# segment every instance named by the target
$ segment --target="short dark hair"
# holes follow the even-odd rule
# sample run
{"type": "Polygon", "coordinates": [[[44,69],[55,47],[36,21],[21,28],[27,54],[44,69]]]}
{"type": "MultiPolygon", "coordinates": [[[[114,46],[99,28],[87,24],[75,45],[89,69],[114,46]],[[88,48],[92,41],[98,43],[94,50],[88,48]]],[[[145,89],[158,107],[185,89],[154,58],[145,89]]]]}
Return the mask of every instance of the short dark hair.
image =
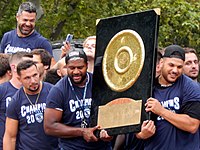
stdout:
{"type": "Polygon", "coordinates": [[[31,13],[36,13],[37,14],[36,10],[36,6],[31,2],[26,2],[22,3],[19,7],[17,14],[20,14],[24,11],[31,13]]]}
{"type": "Polygon", "coordinates": [[[17,73],[20,77],[21,74],[21,71],[24,70],[28,69],[29,68],[34,65],[37,69],[37,66],[35,62],[31,60],[27,60],[20,62],[17,66],[17,73]]]}
{"type": "Polygon", "coordinates": [[[17,60],[17,62],[21,60],[22,60],[23,57],[33,58],[33,55],[31,53],[23,51],[19,51],[15,53],[12,53],[9,59],[9,62],[10,64],[14,62],[12,61],[16,62],[17,60]]]}
{"type": "Polygon", "coordinates": [[[51,61],[52,57],[48,51],[44,49],[35,49],[30,52],[34,55],[35,54],[36,55],[40,55],[41,59],[41,63],[45,66],[48,66],[47,70],[48,69],[49,69],[51,65],[51,61]]]}
{"type": "Polygon", "coordinates": [[[47,71],[44,81],[47,82],[48,82],[55,85],[61,78],[57,73],[57,69],[51,69],[47,71]]]}
{"type": "Polygon", "coordinates": [[[194,53],[199,61],[199,57],[196,50],[194,48],[186,47],[182,48],[184,49],[186,55],[186,53],[194,53]]]}
{"type": "Polygon", "coordinates": [[[183,48],[186,54],[187,53],[195,53],[196,54],[197,53],[195,49],[193,48],[185,47],[183,48]]]}
{"type": "Polygon", "coordinates": [[[9,59],[10,55],[9,54],[1,53],[0,56],[0,77],[2,77],[8,72],[6,71],[11,71],[11,69],[9,63],[9,59]]]}

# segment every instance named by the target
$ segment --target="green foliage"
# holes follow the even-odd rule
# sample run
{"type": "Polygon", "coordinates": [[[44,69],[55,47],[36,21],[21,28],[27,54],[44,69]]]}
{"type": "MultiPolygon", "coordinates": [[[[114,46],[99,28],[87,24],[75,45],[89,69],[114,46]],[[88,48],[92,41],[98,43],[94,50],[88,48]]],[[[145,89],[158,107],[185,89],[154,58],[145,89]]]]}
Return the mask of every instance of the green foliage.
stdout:
{"type": "MultiPolygon", "coordinates": [[[[161,8],[160,24],[159,33],[159,46],[164,47],[170,44],[174,43],[183,46],[193,47],[200,51],[200,37],[199,39],[200,31],[200,9],[199,0],[108,0],[44,0],[46,1],[41,1],[41,5],[44,10],[44,17],[37,22],[37,29],[40,33],[46,37],[51,40],[57,40],[64,39],[67,34],[70,33],[74,34],[74,38],[84,38],[91,35],[95,35],[96,29],[96,19],[103,18],[137,12],[155,8],[161,8]]],[[[15,14],[19,5],[22,1],[8,0],[1,0],[0,17],[0,23],[1,27],[0,32],[0,37],[2,37],[3,33],[13,28],[15,28],[16,24],[15,19],[15,14]]]]}
{"type": "Polygon", "coordinates": [[[14,29],[16,25],[16,21],[15,16],[18,8],[18,4],[17,3],[21,4],[21,1],[9,0],[1,0],[0,3],[0,28],[1,26],[0,31],[0,39],[2,38],[3,34],[11,29],[14,29]]]}

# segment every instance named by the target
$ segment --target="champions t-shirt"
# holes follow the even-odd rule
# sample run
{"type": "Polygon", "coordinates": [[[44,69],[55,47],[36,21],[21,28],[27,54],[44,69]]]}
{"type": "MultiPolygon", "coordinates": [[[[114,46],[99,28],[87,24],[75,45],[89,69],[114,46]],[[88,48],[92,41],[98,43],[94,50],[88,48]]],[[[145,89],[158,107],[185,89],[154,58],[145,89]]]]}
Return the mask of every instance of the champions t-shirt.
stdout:
{"type": "Polygon", "coordinates": [[[23,88],[20,88],[13,97],[13,99],[10,103],[6,112],[7,116],[8,117],[19,121],[18,134],[17,138],[18,145],[18,149],[21,150],[31,150],[35,149],[42,150],[55,150],[58,146],[58,139],[54,137],[46,135],[44,131],[43,125],[44,115],[44,111],[46,107],[46,99],[49,92],[52,86],[51,84],[43,82],[43,86],[39,96],[37,104],[36,105],[35,103],[37,98],[38,94],[34,95],[29,95],[28,94],[28,98],[26,96],[24,92],[23,88]],[[35,106],[31,105],[31,104],[28,99],[29,98],[31,101],[35,106]]]}
{"type": "Polygon", "coordinates": [[[5,130],[5,126],[6,114],[6,110],[8,106],[8,105],[11,101],[13,96],[16,92],[19,89],[17,89],[9,82],[5,82],[1,84],[0,85],[0,150],[4,149],[3,148],[3,138],[5,130]]]}
{"type": "MultiPolygon", "coordinates": [[[[178,79],[172,86],[168,87],[161,87],[157,84],[155,88],[153,97],[160,101],[161,105],[167,109],[175,113],[180,114],[187,114],[192,117],[198,119],[200,119],[200,89],[197,83],[192,80],[186,76],[182,74],[178,79]]],[[[159,116],[158,116],[156,122],[155,120],[156,130],[155,135],[152,136],[152,137],[145,141],[145,150],[153,150],[151,149],[158,150],[191,150],[199,150],[199,131],[194,134],[181,130],[177,128],[163,118],[159,116]]]]}
{"type": "MultiPolygon", "coordinates": [[[[89,73],[87,73],[88,79],[89,79],[87,87],[86,92],[85,100],[83,100],[83,95],[85,88],[85,87],[80,88],[80,87],[75,86],[72,84],[74,91],[73,91],[71,86],[70,85],[68,76],[66,76],[59,81],[51,90],[47,98],[47,108],[51,108],[59,110],[63,112],[63,116],[62,121],[65,125],[67,125],[75,127],[81,127],[81,119],[83,116],[83,111],[84,113],[85,119],[87,120],[87,124],[89,124],[90,116],[90,110],[92,99],[92,75],[89,73]],[[76,97],[77,95],[78,99],[76,97]]],[[[92,149],[105,150],[109,148],[108,144],[110,143],[101,141],[95,142],[87,142],[82,138],[84,137],[78,137],[74,138],[60,138],[59,143],[60,147],[67,150],[81,149],[85,149],[89,150],[92,149]]]]}
{"type": "Polygon", "coordinates": [[[26,37],[19,37],[16,32],[16,28],[15,30],[12,30],[4,34],[4,35],[1,42],[1,46],[0,53],[15,53],[19,51],[23,51],[30,52],[34,49],[39,49],[39,48],[47,50],[51,55],[53,54],[52,51],[52,47],[49,41],[41,35],[36,31],[35,31],[30,35],[26,37]]]}

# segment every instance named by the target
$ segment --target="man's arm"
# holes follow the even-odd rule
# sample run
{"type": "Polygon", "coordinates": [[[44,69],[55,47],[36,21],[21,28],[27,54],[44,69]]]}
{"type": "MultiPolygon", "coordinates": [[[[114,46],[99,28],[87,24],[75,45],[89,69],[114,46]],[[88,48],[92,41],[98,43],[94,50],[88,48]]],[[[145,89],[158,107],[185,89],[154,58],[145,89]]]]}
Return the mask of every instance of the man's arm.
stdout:
{"type": "Polygon", "coordinates": [[[91,128],[80,128],[68,126],[61,123],[60,123],[62,116],[62,111],[50,108],[46,108],[45,110],[44,117],[44,127],[45,133],[51,135],[60,137],[65,138],[81,137],[82,136],[87,142],[96,141],[98,140],[93,133],[93,132],[99,128],[98,126],[91,128]]]}
{"type": "Polygon", "coordinates": [[[18,131],[18,120],[15,120],[7,117],[6,119],[6,123],[5,132],[3,139],[3,150],[15,150],[16,144],[16,139],[18,131]]]}
{"type": "Polygon", "coordinates": [[[166,120],[172,124],[176,127],[180,129],[191,133],[195,133],[198,130],[199,126],[199,120],[191,117],[189,115],[185,114],[179,114],[173,113],[173,112],[169,110],[164,108],[157,99],[151,98],[150,97],[147,101],[146,105],[145,103],[147,113],[148,112],[151,111],[156,114],[162,117],[166,120]]]}

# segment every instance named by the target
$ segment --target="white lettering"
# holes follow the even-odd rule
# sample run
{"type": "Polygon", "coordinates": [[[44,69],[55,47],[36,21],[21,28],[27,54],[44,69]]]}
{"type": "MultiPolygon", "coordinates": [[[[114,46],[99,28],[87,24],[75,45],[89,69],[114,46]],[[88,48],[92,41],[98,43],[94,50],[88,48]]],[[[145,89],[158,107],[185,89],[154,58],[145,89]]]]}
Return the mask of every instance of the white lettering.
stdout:
{"type": "Polygon", "coordinates": [[[19,51],[19,52],[23,51],[27,52],[31,52],[31,49],[29,48],[25,48],[10,46],[12,45],[8,44],[5,49],[4,53],[15,53],[19,51]]]}
{"type": "Polygon", "coordinates": [[[25,117],[26,115],[26,107],[25,106],[21,106],[21,113],[22,117],[25,117]]]}
{"type": "Polygon", "coordinates": [[[74,104],[74,100],[70,100],[69,103],[69,105],[71,112],[75,112],[76,109],[74,104]]]}
{"type": "Polygon", "coordinates": [[[7,97],[6,100],[6,108],[7,108],[12,99],[11,97],[7,97]]]}
{"type": "MultiPolygon", "coordinates": [[[[174,99],[172,99],[164,101],[161,102],[161,105],[165,108],[173,112],[174,113],[175,113],[177,112],[175,111],[180,109],[180,105],[179,101],[180,103],[179,97],[174,97],[174,99]]],[[[164,118],[163,119],[160,115],[159,117],[158,115],[157,120],[163,120],[164,118]]]]}

